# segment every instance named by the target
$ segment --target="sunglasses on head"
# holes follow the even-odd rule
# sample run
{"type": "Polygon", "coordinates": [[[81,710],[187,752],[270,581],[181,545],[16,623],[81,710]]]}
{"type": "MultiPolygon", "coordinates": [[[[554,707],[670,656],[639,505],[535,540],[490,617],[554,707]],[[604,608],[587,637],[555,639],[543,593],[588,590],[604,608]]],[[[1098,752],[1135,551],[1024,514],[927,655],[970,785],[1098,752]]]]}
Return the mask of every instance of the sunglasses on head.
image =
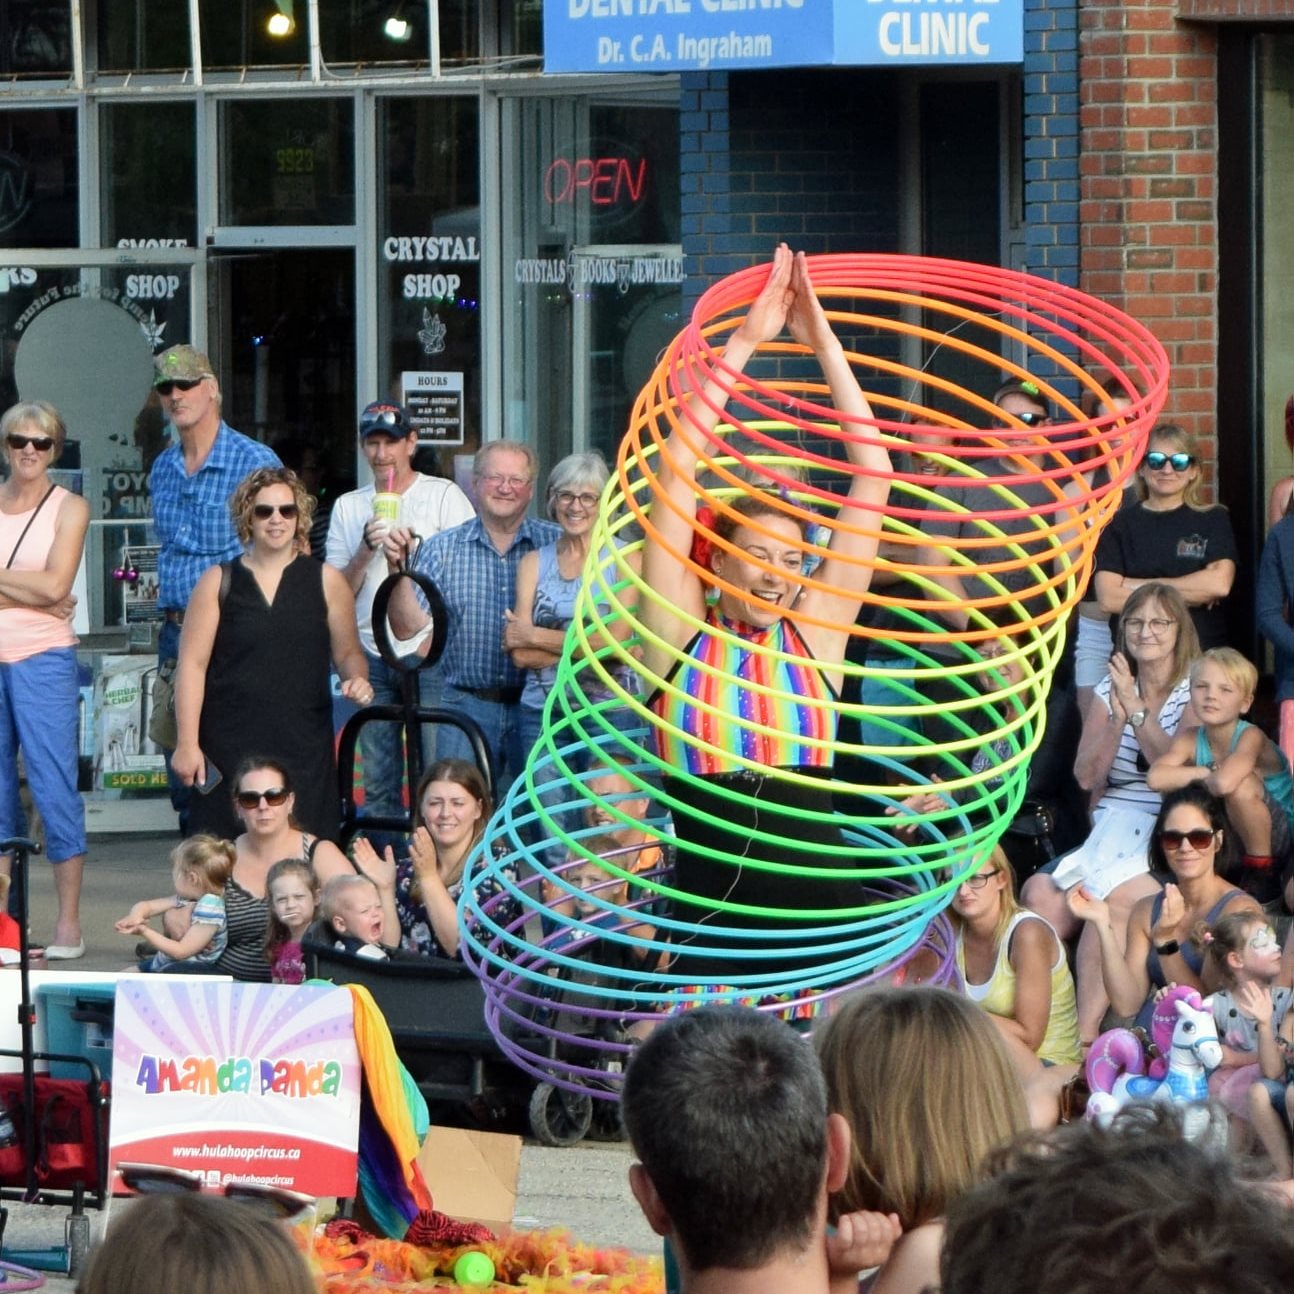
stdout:
{"type": "Polygon", "coordinates": [[[188,391],[198,386],[205,379],[199,378],[197,379],[170,379],[157,383],[155,388],[161,396],[171,396],[175,390],[188,391]]]}
{"type": "Polygon", "coordinates": [[[404,433],[408,431],[401,410],[394,407],[383,407],[368,412],[362,415],[360,426],[361,433],[378,428],[386,428],[397,429],[404,433]]]}
{"type": "Polygon", "coordinates": [[[284,804],[290,792],[284,787],[273,787],[261,791],[241,790],[236,794],[236,801],[240,807],[249,810],[257,808],[262,800],[270,807],[278,807],[284,804]]]}
{"type": "Polygon", "coordinates": [[[1166,465],[1170,465],[1175,472],[1186,472],[1195,462],[1194,456],[1185,452],[1176,452],[1170,455],[1160,451],[1150,451],[1145,455],[1144,464],[1152,470],[1160,470],[1166,465]]]}
{"type": "Polygon", "coordinates": [[[1184,843],[1189,843],[1192,849],[1201,853],[1214,843],[1214,832],[1210,829],[1199,828],[1186,831],[1164,829],[1159,834],[1159,839],[1165,851],[1175,851],[1180,849],[1184,843]]]}
{"type": "Polygon", "coordinates": [[[259,520],[268,520],[277,512],[283,519],[294,519],[298,514],[298,505],[294,502],[276,505],[264,504],[257,504],[253,506],[253,515],[259,520]]]}
{"type": "Polygon", "coordinates": [[[50,437],[42,436],[26,436],[15,433],[9,433],[6,437],[6,442],[11,449],[21,450],[29,446],[40,452],[46,452],[52,449],[55,441],[50,437]]]}

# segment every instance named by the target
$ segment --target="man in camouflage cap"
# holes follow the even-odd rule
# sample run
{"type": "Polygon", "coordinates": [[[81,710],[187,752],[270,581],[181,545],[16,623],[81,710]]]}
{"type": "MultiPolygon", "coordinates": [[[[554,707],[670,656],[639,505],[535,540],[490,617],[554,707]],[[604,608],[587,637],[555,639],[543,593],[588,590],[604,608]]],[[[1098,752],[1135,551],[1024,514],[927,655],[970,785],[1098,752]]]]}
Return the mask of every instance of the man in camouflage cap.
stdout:
{"type": "MultiPolygon", "coordinates": [[[[235,558],[242,550],[229,513],[228,501],[241,480],[257,467],[282,465],[274,451],[228,427],[221,415],[221,392],[207,355],[184,343],[156,355],[154,388],[179,439],[155,459],[149,480],[154,526],[160,545],[158,560],[159,604],[165,615],[159,638],[159,668],[174,670],[185,609],[198,579],[208,567],[235,558]]],[[[172,780],[172,800],[184,825],[189,789],[172,780]]]]}

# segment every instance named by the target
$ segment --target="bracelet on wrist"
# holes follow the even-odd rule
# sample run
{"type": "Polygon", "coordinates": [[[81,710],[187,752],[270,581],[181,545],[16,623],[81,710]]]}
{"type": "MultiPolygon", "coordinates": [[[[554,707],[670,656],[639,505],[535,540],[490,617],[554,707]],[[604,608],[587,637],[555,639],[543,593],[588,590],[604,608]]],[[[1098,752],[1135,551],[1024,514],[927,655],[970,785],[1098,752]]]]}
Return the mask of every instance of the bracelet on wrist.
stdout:
{"type": "Polygon", "coordinates": [[[1160,943],[1154,943],[1154,950],[1158,956],[1167,956],[1180,953],[1180,942],[1176,939],[1170,939],[1160,943]]]}

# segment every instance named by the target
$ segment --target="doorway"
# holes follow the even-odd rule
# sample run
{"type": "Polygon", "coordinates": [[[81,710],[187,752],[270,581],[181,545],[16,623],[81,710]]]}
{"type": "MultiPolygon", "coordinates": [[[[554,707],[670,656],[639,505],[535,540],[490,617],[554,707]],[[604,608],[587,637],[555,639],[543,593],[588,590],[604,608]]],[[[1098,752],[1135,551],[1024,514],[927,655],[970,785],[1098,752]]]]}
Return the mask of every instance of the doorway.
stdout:
{"type": "Polygon", "coordinates": [[[354,487],[356,410],[355,255],[353,248],[318,248],[302,249],[217,250],[209,254],[212,358],[224,381],[224,416],[231,426],[276,448],[288,466],[299,467],[299,457],[311,448],[329,497],[354,487]]]}

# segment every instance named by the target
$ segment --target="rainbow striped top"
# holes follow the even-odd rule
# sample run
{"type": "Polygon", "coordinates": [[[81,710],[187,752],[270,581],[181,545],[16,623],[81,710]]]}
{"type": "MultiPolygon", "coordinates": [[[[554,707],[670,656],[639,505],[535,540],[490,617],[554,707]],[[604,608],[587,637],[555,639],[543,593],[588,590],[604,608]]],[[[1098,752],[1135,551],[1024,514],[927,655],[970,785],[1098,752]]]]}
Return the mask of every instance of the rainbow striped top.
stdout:
{"type": "Polygon", "coordinates": [[[668,677],[668,686],[658,689],[647,703],[659,721],[654,735],[659,756],[673,768],[699,777],[732,772],[745,767],[730,757],[735,755],[765,768],[826,767],[832,763],[837,697],[794,624],[783,617],[764,629],[728,619],[712,607],[707,612],[707,628],[697,633],[668,677]]]}

